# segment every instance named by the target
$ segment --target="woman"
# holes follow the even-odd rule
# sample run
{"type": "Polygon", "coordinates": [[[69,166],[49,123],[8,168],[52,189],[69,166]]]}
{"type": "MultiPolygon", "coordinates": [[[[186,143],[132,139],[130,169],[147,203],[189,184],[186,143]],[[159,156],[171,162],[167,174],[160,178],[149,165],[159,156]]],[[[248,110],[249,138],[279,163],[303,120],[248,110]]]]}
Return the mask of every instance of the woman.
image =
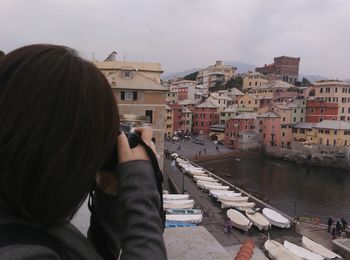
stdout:
{"type": "MultiPolygon", "coordinates": [[[[61,253],[72,259],[117,259],[119,255],[121,259],[167,259],[162,233],[162,223],[159,215],[160,201],[153,170],[146,153],[142,147],[131,149],[124,134],[117,135],[119,128],[119,118],[114,97],[108,82],[100,71],[92,64],[77,56],[75,52],[67,47],[51,45],[31,45],[16,50],[0,58],[0,227],[15,224],[20,233],[29,226],[39,230],[34,236],[42,231],[49,234],[54,242],[45,247],[42,242],[24,243],[6,243],[0,247],[0,259],[59,259],[61,253]],[[88,194],[96,180],[97,186],[93,196],[92,213],[88,240],[74,227],[69,222],[88,194]],[[106,172],[99,170],[111,154],[116,144],[118,167],[114,172],[106,172]]],[[[146,128],[137,130],[146,144],[152,146],[152,129],[146,128]]]]}

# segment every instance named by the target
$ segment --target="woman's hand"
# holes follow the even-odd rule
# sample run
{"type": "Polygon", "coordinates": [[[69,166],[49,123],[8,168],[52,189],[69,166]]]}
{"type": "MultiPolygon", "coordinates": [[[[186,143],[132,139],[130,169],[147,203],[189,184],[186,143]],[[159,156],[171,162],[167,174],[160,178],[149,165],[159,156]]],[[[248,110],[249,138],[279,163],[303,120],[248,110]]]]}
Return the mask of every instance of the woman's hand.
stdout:
{"type": "MultiPolygon", "coordinates": [[[[118,158],[116,158],[119,164],[135,160],[150,160],[144,148],[140,145],[139,145],[132,149],[130,148],[127,137],[123,132],[117,138],[117,142],[118,158]]],[[[116,195],[117,180],[115,174],[108,172],[100,171],[102,172],[98,173],[96,179],[98,188],[104,192],[109,194],[116,195]]],[[[139,133],[141,137],[146,144],[151,147],[156,155],[156,151],[155,144],[152,142],[153,132],[152,128],[148,127],[144,127],[140,128],[136,128],[135,132],[139,133]]]]}

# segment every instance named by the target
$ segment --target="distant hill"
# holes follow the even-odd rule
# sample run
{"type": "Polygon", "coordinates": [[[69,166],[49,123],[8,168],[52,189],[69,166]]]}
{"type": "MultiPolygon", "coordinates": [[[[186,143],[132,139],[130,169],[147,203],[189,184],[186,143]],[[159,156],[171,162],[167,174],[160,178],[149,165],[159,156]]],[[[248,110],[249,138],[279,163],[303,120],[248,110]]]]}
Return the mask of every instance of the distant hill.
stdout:
{"type": "Polygon", "coordinates": [[[299,80],[302,80],[303,76],[304,77],[310,81],[311,83],[315,83],[317,81],[321,80],[325,80],[329,79],[328,77],[317,75],[306,75],[300,74],[299,76],[299,80]]]}
{"type": "Polygon", "coordinates": [[[242,74],[240,73],[245,73],[249,71],[255,71],[255,68],[259,67],[256,65],[245,63],[237,61],[228,61],[223,63],[226,64],[230,65],[234,67],[237,67],[237,73],[242,74]]]}
{"type": "Polygon", "coordinates": [[[179,72],[173,73],[169,72],[164,73],[161,77],[162,80],[168,80],[172,78],[180,78],[185,77],[185,76],[190,74],[199,70],[199,68],[195,68],[191,69],[179,72]]]}

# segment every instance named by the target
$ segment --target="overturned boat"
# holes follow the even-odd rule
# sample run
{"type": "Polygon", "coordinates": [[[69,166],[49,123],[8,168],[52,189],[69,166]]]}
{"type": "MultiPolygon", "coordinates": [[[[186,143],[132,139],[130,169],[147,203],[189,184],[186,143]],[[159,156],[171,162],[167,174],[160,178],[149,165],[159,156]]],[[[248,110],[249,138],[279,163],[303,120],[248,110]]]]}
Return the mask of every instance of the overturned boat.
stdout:
{"type": "Polygon", "coordinates": [[[194,200],[190,200],[192,199],[188,200],[167,200],[163,201],[163,208],[166,209],[192,209],[194,205],[194,200]]]}
{"type": "Polygon", "coordinates": [[[242,193],[233,191],[223,190],[215,190],[213,189],[209,191],[210,195],[215,198],[219,198],[218,197],[223,195],[231,197],[241,196],[242,193]]]}
{"type": "Polygon", "coordinates": [[[198,224],[199,223],[202,221],[202,214],[166,214],[166,220],[169,221],[187,222],[192,223],[198,224]]]}
{"type": "Polygon", "coordinates": [[[268,230],[271,226],[271,225],[270,221],[266,218],[260,213],[258,211],[252,210],[247,210],[246,213],[247,218],[261,231],[262,230],[268,230]]]}
{"type": "Polygon", "coordinates": [[[229,201],[227,202],[221,202],[221,208],[236,208],[238,210],[242,211],[246,211],[246,210],[254,208],[256,204],[253,202],[242,202],[238,201],[238,202],[233,201],[229,201]]]}
{"type": "Polygon", "coordinates": [[[311,251],[285,240],[284,243],[284,247],[285,247],[295,255],[302,259],[309,260],[321,260],[325,259],[321,256],[312,252],[311,251]]]}
{"type": "Polygon", "coordinates": [[[251,221],[247,218],[241,213],[236,210],[232,209],[230,209],[227,211],[227,215],[230,220],[235,227],[242,230],[247,232],[251,227],[252,225],[251,221]]]}
{"type": "Polygon", "coordinates": [[[163,200],[185,200],[189,198],[189,195],[187,194],[163,194],[163,200]]]}
{"type": "Polygon", "coordinates": [[[166,214],[202,214],[202,210],[198,209],[166,209],[166,214]]]}
{"type": "Polygon", "coordinates": [[[279,213],[269,208],[264,208],[262,212],[263,212],[263,215],[270,221],[272,225],[282,228],[290,228],[290,221],[279,213]]]}
{"type": "Polygon", "coordinates": [[[276,241],[272,240],[267,240],[264,245],[265,248],[268,252],[268,254],[271,259],[280,260],[303,260],[295,255],[281,244],[276,241]]]}
{"type": "Polygon", "coordinates": [[[302,239],[302,246],[307,249],[323,257],[328,260],[333,259],[343,259],[342,257],[332,251],[317,243],[305,236],[303,236],[302,239]]]}

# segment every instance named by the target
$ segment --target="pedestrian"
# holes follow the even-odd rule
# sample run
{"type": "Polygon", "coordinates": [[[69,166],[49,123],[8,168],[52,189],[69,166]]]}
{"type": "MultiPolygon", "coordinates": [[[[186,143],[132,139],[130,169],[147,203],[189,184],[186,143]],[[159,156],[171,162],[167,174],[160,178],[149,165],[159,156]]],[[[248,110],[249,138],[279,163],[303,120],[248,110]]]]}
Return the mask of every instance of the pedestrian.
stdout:
{"type": "Polygon", "coordinates": [[[345,231],[345,229],[346,229],[348,225],[346,220],[343,218],[345,217],[341,217],[341,222],[343,227],[343,231],[345,231]]]}
{"type": "Polygon", "coordinates": [[[331,215],[328,219],[327,224],[328,224],[328,228],[327,231],[330,232],[331,232],[331,227],[333,224],[334,220],[332,216],[331,215]]]}
{"type": "Polygon", "coordinates": [[[340,235],[342,227],[342,225],[340,219],[338,218],[336,222],[336,231],[337,235],[340,235]]]}
{"type": "Polygon", "coordinates": [[[181,145],[179,145],[177,149],[179,151],[181,149],[181,145]]]}
{"type": "Polygon", "coordinates": [[[216,144],[216,151],[219,151],[219,148],[216,144]]]}
{"type": "Polygon", "coordinates": [[[201,156],[201,151],[199,151],[199,156],[201,156]]]}
{"type": "Polygon", "coordinates": [[[206,154],[206,148],[204,148],[204,154],[206,154]]]}

